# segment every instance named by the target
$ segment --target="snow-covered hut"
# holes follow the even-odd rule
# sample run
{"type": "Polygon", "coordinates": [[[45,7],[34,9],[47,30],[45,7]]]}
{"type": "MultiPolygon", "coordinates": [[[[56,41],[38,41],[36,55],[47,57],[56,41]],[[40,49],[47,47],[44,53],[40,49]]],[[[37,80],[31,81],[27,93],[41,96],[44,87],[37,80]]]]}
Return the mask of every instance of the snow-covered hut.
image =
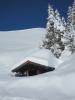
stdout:
{"type": "Polygon", "coordinates": [[[17,74],[15,75],[29,76],[31,76],[43,73],[51,71],[53,71],[55,68],[59,63],[58,59],[53,56],[53,55],[49,50],[45,49],[40,49],[38,50],[30,55],[31,56],[26,57],[24,60],[17,64],[13,67],[12,72],[16,72],[17,74]]]}

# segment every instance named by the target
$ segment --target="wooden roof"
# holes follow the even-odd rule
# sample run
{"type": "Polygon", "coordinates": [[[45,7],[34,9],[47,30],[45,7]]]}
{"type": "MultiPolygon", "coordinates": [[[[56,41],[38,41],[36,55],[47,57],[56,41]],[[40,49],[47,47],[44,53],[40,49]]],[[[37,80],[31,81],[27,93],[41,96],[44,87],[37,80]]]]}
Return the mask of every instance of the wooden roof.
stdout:
{"type": "Polygon", "coordinates": [[[40,69],[45,69],[50,68],[51,71],[51,69],[54,70],[55,68],[43,65],[33,62],[28,60],[29,61],[27,61],[16,68],[11,71],[14,72],[19,72],[31,69],[32,68],[42,70],[40,69]]]}

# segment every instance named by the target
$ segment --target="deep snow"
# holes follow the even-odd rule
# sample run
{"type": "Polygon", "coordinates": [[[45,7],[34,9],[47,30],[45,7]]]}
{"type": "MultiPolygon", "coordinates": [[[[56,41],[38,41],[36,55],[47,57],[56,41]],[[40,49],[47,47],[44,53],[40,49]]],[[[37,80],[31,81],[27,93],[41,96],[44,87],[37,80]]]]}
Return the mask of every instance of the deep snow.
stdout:
{"type": "Polygon", "coordinates": [[[54,56],[50,50],[46,49],[42,48],[44,49],[39,49],[41,48],[38,49],[35,51],[31,53],[30,54],[30,55],[25,58],[25,59],[20,62],[20,61],[16,64],[13,66],[11,70],[13,70],[18,67],[22,65],[28,61],[29,61],[39,64],[49,67],[48,66],[50,67],[57,68],[59,64],[60,65],[62,62],[62,60],[58,59],[54,56]]]}
{"type": "Polygon", "coordinates": [[[19,31],[18,31],[0,32],[0,100],[75,100],[75,60],[75,54],[68,57],[65,60],[61,58],[62,62],[56,69],[55,71],[31,77],[14,77],[11,72],[11,67],[12,69],[13,65],[22,60],[25,59],[26,56],[28,56],[36,51],[42,39],[46,32],[46,30],[45,29],[37,28],[35,29],[31,29],[19,31]]]}

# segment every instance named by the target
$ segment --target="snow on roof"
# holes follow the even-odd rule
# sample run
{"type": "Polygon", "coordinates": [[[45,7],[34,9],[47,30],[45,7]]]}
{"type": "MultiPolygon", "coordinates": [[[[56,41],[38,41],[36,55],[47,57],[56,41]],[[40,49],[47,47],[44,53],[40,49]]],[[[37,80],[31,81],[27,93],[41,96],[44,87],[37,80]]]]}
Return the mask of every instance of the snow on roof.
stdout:
{"type": "Polygon", "coordinates": [[[55,57],[50,51],[51,50],[43,49],[38,49],[37,51],[31,54],[29,54],[31,55],[27,57],[22,61],[13,66],[12,70],[18,67],[28,61],[35,62],[35,63],[47,66],[54,67],[56,67],[62,62],[56,58],[55,57]]]}

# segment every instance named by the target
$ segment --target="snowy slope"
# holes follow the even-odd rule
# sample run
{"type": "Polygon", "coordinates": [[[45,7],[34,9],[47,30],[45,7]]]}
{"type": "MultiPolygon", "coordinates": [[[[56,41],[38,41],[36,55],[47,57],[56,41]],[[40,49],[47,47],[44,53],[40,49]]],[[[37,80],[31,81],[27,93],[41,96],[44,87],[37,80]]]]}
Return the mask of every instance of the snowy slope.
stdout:
{"type": "Polygon", "coordinates": [[[0,32],[0,52],[4,52],[5,50],[5,52],[16,51],[26,50],[33,49],[35,46],[35,48],[38,47],[41,41],[41,39],[44,33],[45,35],[46,32],[44,28],[35,28],[33,29],[22,30],[14,31],[4,32],[0,32]]]}
{"type": "Polygon", "coordinates": [[[22,60],[27,56],[28,56],[28,53],[31,54],[37,50],[39,43],[41,40],[43,36],[46,32],[45,29],[38,28],[40,29],[32,29],[19,31],[5,32],[0,32],[0,100],[75,100],[75,60],[75,54],[69,57],[64,61],[64,59],[63,58],[63,63],[60,65],[58,67],[55,71],[46,73],[44,74],[31,77],[23,77],[21,78],[12,76],[10,70],[14,64],[22,60]]]}
{"type": "Polygon", "coordinates": [[[13,65],[15,63],[20,62],[18,61],[25,58],[25,56],[34,51],[36,51],[37,47],[38,48],[43,36],[44,34],[45,36],[46,30],[43,28],[35,28],[33,29],[22,30],[16,31],[2,32],[0,32],[0,55],[1,59],[0,60],[0,64],[1,64],[5,65],[4,64],[8,66],[9,65],[13,65]]]}

